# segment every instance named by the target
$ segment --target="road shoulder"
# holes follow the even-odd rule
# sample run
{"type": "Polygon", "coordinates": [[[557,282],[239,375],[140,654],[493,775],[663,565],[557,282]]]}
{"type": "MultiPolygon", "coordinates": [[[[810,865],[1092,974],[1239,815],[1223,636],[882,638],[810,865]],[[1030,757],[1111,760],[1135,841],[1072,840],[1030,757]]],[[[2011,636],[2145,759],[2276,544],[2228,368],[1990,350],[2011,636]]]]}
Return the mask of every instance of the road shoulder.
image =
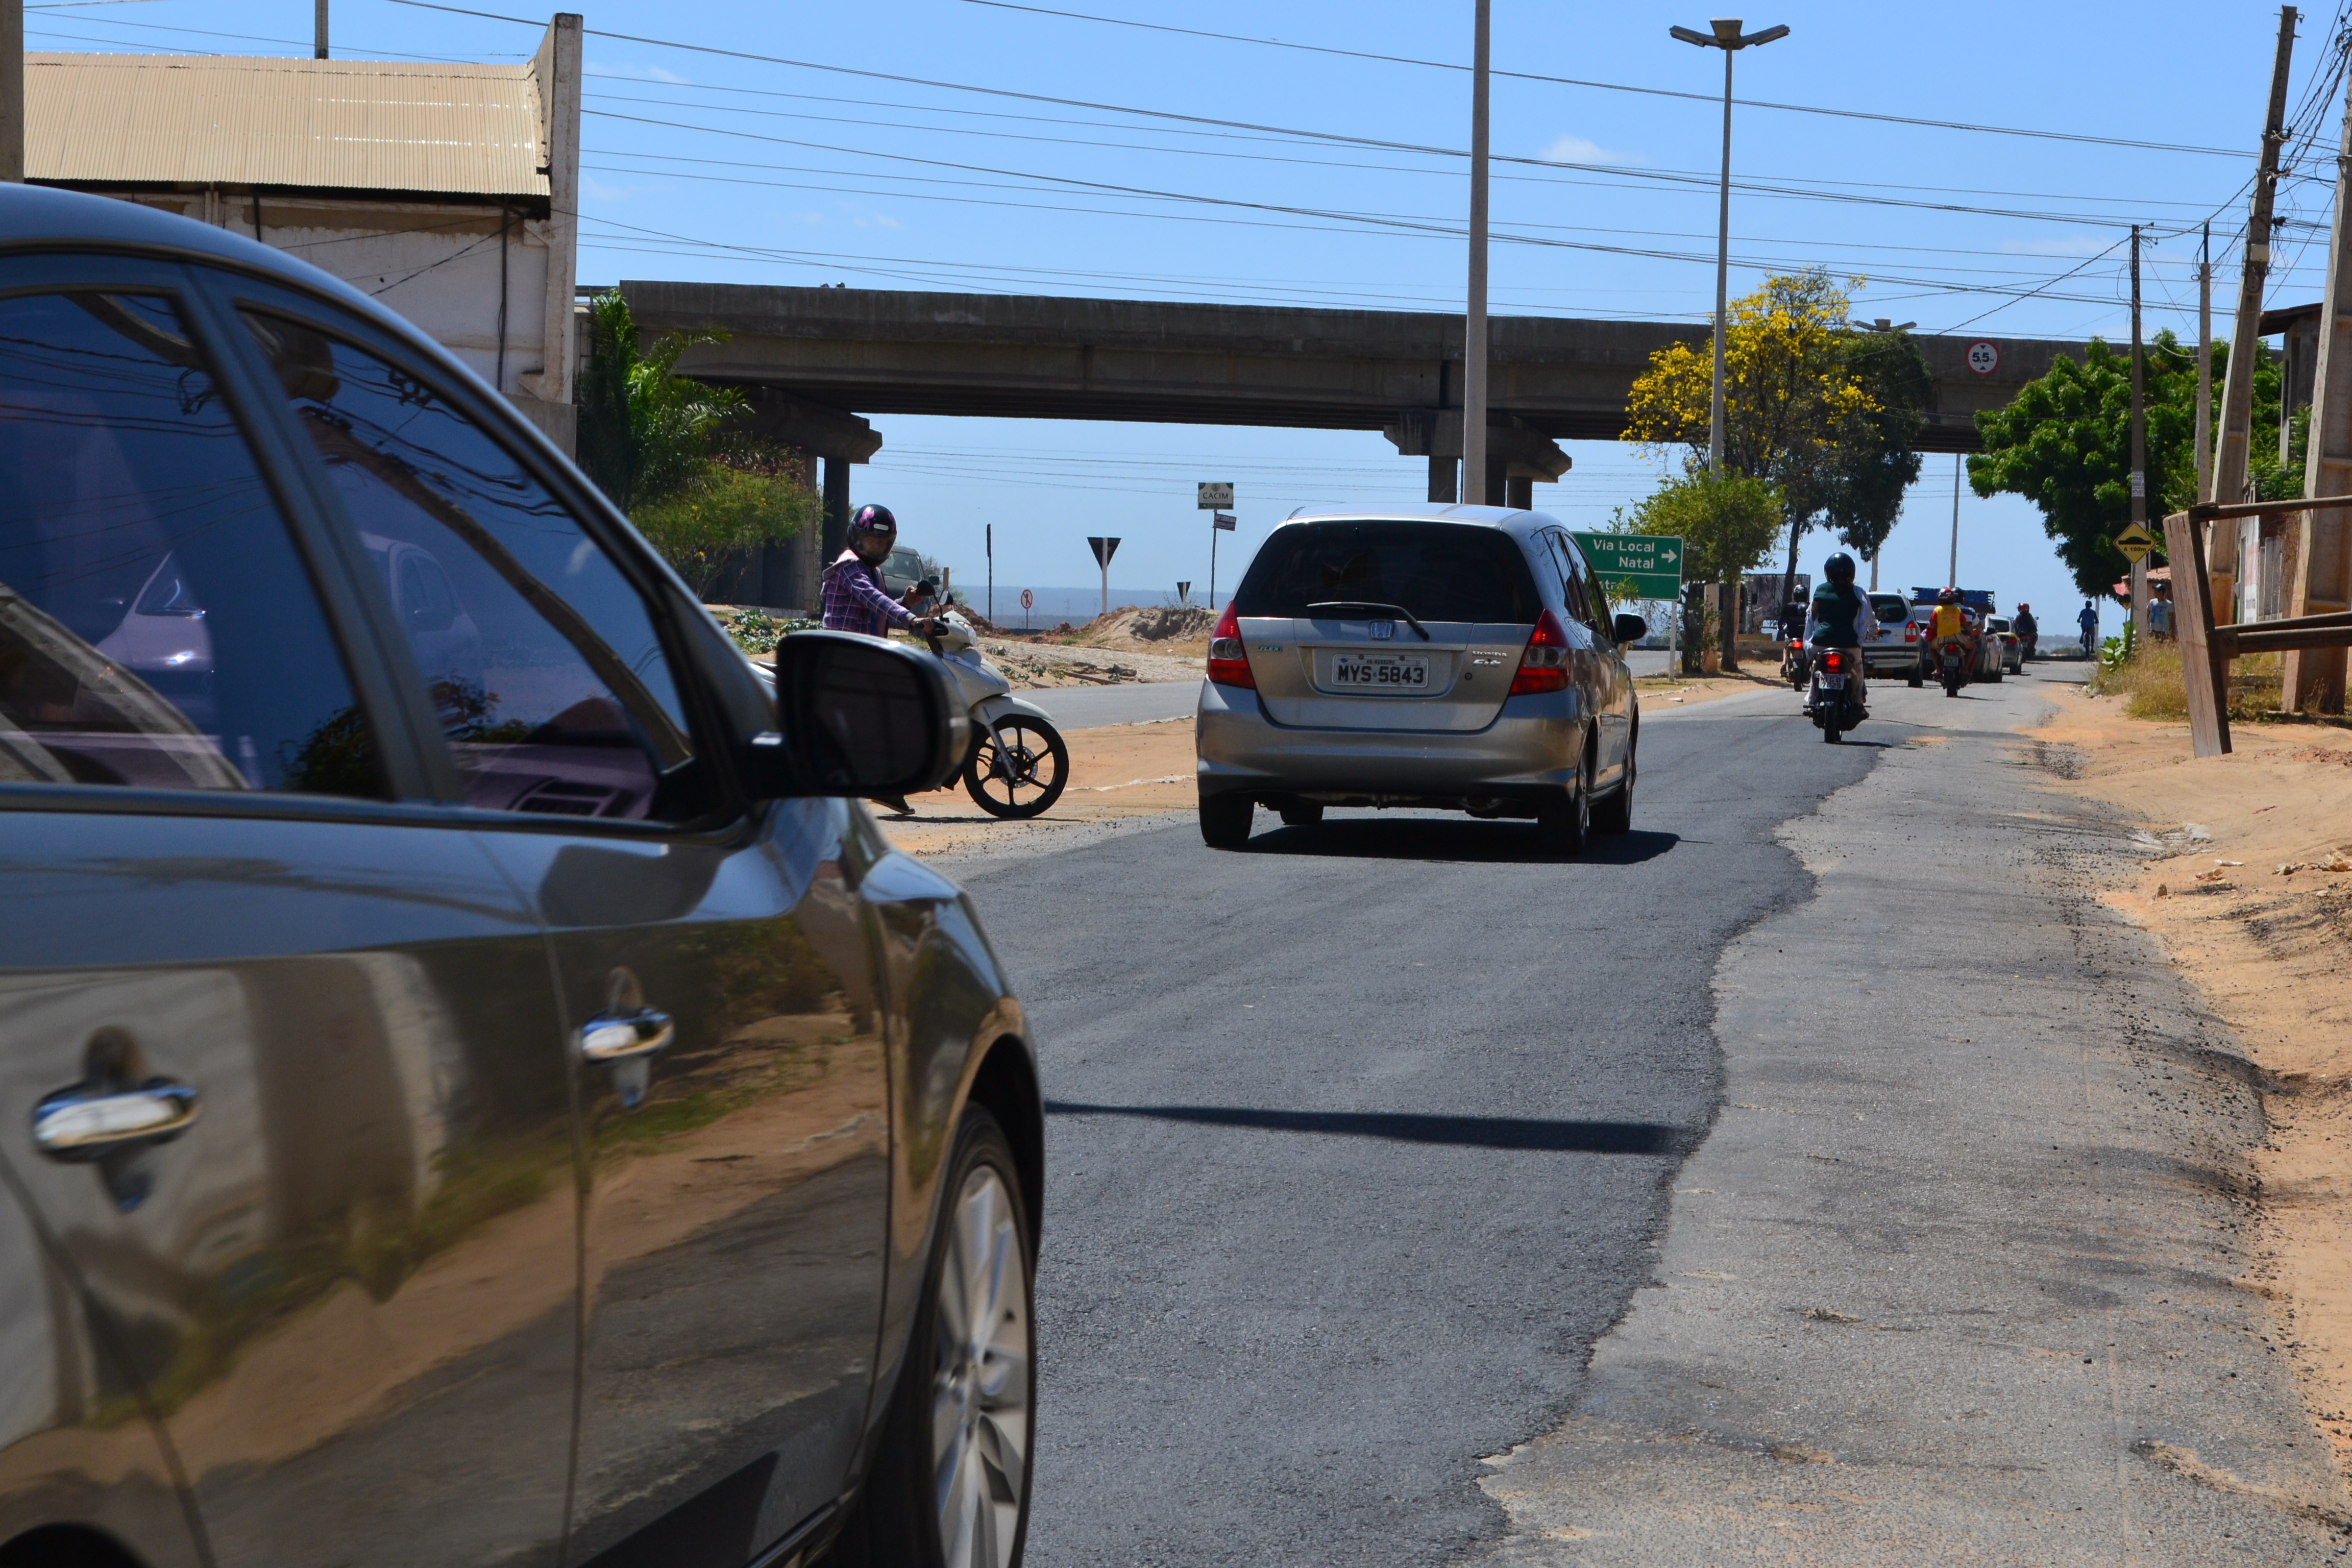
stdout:
{"type": "Polygon", "coordinates": [[[2098,901],[2095,890],[2136,868],[2137,848],[2110,806],[2053,790],[2014,726],[2044,711],[2036,697],[2013,686],[1977,689],[1966,709],[1890,701],[1878,721],[1912,723],[1916,740],[1780,835],[1815,879],[1815,897],[1761,922],[1727,947],[1714,977],[1725,1098],[1711,1133],[1682,1170],[1652,1280],[1594,1352],[1585,1389],[1561,1427],[1495,1459],[1485,1485],[1512,1522],[1486,1560],[1515,1563],[1706,1563],[1761,1559],[1831,1563],[2328,1561],[2343,1542],[2344,1499],[2326,1449],[2311,1433],[2262,1299],[2249,1285],[2253,1150],[2264,1133],[2250,1063],[2150,938],[2098,901]]]}

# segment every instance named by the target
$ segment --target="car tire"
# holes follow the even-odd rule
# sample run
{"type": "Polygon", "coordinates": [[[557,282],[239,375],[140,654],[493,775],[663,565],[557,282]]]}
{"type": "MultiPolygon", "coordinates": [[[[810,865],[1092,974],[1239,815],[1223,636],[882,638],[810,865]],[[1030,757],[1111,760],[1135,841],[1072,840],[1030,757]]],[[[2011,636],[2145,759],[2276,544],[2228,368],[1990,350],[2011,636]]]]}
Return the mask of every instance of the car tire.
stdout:
{"type": "Polygon", "coordinates": [[[1198,805],[1200,827],[1204,843],[1212,848],[1228,849],[1244,847],[1251,836],[1255,806],[1254,798],[1244,794],[1226,794],[1202,797],[1198,805]]]}
{"type": "Polygon", "coordinates": [[[875,1463],[834,1555],[843,1568],[1017,1568],[1024,1548],[1034,1451],[1035,1323],[1032,1234],[1014,1158],[999,1123],[985,1108],[972,1104],[960,1121],[941,1190],[945,1198],[910,1336],[875,1463]]]}
{"type": "Polygon", "coordinates": [[[1310,826],[1318,825],[1323,821],[1325,807],[1320,802],[1293,801],[1284,804],[1278,810],[1283,824],[1289,826],[1310,826]]]}
{"type": "Polygon", "coordinates": [[[1590,786],[1591,768],[1589,752],[1575,784],[1558,797],[1538,808],[1537,826],[1540,845],[1546,854],[1566,857],[1577,856],[1585,849],[1591,835],[1592,804],[1590,786]]]}
{"type": "Polygon", "coordinates": [[[1631,831],[1634,788],[1637,777],[1636,759],[1638,733],[1629,741],[1622,780],[1618,789],[1606,799],[1597,804],[1591,812],[1591,826],[1599,834],[1613,836],[1631,831]]]}
{"type": "Polygon", "coordinates": [[[1921,689],[1924,684],[1924,676],[1915,669],[1908,678],[1908,684],[1910,688],[1915,689],[1921,689]]]}
{"type": "Polygon", "coordinates": [[[2004,681],[2006,678],[2006,669],[2004,666],[1996,669],[1990,677],[1990,681],[1998,683],[2004,681]]]}

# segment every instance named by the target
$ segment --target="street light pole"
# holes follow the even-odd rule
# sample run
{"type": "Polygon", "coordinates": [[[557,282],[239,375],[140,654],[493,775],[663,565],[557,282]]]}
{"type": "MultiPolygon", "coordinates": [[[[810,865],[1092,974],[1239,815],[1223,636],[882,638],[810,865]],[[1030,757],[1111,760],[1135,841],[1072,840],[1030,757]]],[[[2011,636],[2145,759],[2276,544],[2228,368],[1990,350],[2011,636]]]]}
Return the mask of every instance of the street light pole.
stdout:
{"type": "Polygon", "coordinates": [[[1473,505],[1489,504],[1486,489],[1488,328],[1487,321],[1489,26],[1490,0],[1475,0],[1469,249],[1463,389],[1461,502],[1473,505]]]}
{"type": "Polygon", "coordinates": [[[1670,27],[1670,37],[1695,46],[1718,47],[1725,51],[1722,150],[1719,185],[1718,250],[1710,405],[1709,469],[1720,474],[1724,462],[1725,435],[1724,393],[1727,298],[1728,173],[1731,149],[1733,57],[1740,48],[1760,46],[1784,37],[1791,30],[1784,24],[1743,36],[1741,18],[1712,19],[1710,35],[1677,26],[1670,27]]]}

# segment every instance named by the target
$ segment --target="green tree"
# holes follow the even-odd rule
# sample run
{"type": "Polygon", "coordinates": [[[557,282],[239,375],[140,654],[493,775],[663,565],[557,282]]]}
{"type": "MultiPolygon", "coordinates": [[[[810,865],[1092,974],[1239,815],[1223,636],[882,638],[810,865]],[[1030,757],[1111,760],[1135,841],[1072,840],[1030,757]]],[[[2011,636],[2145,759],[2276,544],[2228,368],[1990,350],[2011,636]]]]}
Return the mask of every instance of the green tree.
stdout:
{"type": "MultiPolygon", "coordinates": [[[[1713,470],[1696,463],[1680,479],[1670,479],[1627,513],[1621,509],[1612,515],[1612,529],[1621,531],[1681,537],[1684,541],[1684,574],[1686,584],[1737,583],[1766,557],[1780,530],[1785,503],[1778,487],[1765,479],[1713,470]]],[[[1685,637],[1686,660],[1696,660],[1697,633],[1685,637]]]]}
{"type": "Polygon", "coordinates": [[[812,526],[821,509],[802,455],[745,439],[728,428],[745,410],[743,395],[733,388],[712,387],[675,373],[676,362],[689,346],[722,341],[719,333],[669,333],[643,349],[625,300],[615,290],[591,301],[591,358],[580,388],[580,451],[583,468],[699,595],[707,597],[729,565],[748,551],[812,526]]]}
{"type": "Polygon", "coordinates": [[[697,463],[685,481],[657,500],[641,503],[632,513],[632,521],[701,598],[708,599],[722,573],[745,552],[774,539],[793,536],[816,521],[822,503],[805,479],[805,462],[795,453],[737,447],[697,463]]]}
{"type": "MultiPolygon", "coordinates": [[[[2045,374],[2022,387],[2007,406],[1975,416],[1985,449],[1967,461],[1971,488],[1981,497],[2006,492],[2022,495],[2041,510],[2046,531],[2085,596],[2103,597],[2129,565],[2113,541],[2129,523],[2130,360],[2094,338],[2080,361],[2061,356],[2045,374]]],[[[2144,351],[2147,514],[2152,522],[2194,499],[2194,353],[2161,331],[2144,351]]],[[[2258,361],[2254,439],[2249,469],[2257,485],[2281,483],[2274,444],[2262,439],[2264,429],[2276,430],[2276,369],[2258,361]]],[[[2225,371],[2226,347],[2215,344],[2217,401],[2225,371]]]]}
{"type": "Polygon", "coordinates": [[[743,409],[743,395],[733,388],[715,388],[673,373],[676,362],[689,346],[721,341],[717,333],[668,333],[643,349],[625,298],[614,290],[591,300],[591,356],[579,390],[579,450],[583,469],[625,513],[684,487],[715,446],[722,425],[743,409]]]}

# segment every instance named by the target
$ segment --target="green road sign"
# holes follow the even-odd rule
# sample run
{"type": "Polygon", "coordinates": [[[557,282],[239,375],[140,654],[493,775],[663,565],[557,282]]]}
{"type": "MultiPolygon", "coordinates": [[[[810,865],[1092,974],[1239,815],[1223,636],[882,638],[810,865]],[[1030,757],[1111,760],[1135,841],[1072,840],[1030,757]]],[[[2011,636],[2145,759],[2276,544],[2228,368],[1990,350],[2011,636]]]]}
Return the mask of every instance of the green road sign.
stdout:
{"type": "Polygon", "coordinates": [[[1575,531],[1572,536],[1581,547],[1589,564],[1612,595],[1650,599],[1678,599],[1682,582],[1683,541],[1680,537],[1575,531]]]}

